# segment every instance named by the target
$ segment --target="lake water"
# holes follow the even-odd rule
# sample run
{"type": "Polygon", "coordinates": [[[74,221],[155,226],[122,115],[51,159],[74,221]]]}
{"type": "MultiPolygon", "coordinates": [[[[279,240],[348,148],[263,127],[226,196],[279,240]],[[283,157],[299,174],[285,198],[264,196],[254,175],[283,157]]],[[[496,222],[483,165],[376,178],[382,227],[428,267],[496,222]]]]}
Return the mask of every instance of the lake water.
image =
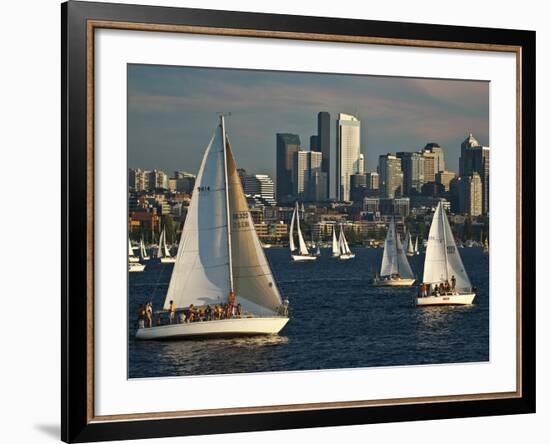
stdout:
{"type": "MultiPolygon", "coordinates": [[[[356,258],[348,261],[333,260],[328,249],[317,261],[297,263],[291,261],[287,249],[272,248],[265,251],[282,294],[290,299],[291,319],[278,336],[228,339],[164,341],[135,341],[137,306],[152,299],[155,310],[162,307],[173,265],[150,260],[143,273],[129,273],[129,378],[305,370],[444,363],[480,362],[489,360],[489,257],[478,248],[463,248],[460,253],[473,285],[478,288],[473,306],[415,308],[416,288],[402,289],[376,288],[369,284],[379,268],[383,249],[356,248],[356,258]]],[[[422,277],[424,254],[409,259],[416,276],[422,277]]]]}

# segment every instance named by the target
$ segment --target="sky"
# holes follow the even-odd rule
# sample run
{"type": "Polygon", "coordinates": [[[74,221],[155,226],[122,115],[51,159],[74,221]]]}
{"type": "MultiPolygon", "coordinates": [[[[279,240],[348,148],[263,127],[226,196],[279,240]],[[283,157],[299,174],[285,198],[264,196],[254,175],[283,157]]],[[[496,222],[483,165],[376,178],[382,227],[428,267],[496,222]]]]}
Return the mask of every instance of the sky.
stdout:
{"type": "Polygon", "coordinates": [[[303,149],[309,149],[309,137],[317,132],[317,112],[324,111],[331,113],[331,145],[335,146],[335,131],[337,115],[341,112],[356,115],[361,121],[361,152],[366,156],[366,171],[376,170],[379,154],[419,150],[429,142],[437,142],[445,149],[446,170],[457,171],[461,143],[471,132],[482,145],[489,146],[489,83],[481,81],[432,79],[248,70],[130,64],[128,70],[128,167],[163,170],[171,176],[176,169],[196,173],[204,151],[216,127],[218,112],[232,113],[226,120],[226,129],[238,166],[251,174],[268,174],[275,179],[276,133],[294,133],[299,135],[303,149]]]}

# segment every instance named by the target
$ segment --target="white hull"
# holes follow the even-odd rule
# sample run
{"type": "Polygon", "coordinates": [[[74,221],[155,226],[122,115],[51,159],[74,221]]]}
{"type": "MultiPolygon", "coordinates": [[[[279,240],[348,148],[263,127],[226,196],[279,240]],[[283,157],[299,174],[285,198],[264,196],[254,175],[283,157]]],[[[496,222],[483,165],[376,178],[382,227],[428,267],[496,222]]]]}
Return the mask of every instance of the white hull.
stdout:
{"type": "Polygon", "coordinates": [[[160,259],[161,264],[162,263],[175,263],[176,261],[176,257],[164,257],[160,259]]]}
{"type": "Polygon", "coordinates": [[[400,279],[402,278],[394,279],[383,280],[377,279],[375,278],[373,282],[374,287],[375,286],[398,287],[409,287],[413,285],[415,281],[415,279],[400,279]]]}
{"type": "Polygon", "coordinates": [[[136,263],[129,263],[129,272],[143,272],[145,268],[145,266],[144,264],[136,263]]]}
{"type": "Polygon", "coordinates": [[[136,339],[149,340],[197,338],[202,337],[210,337],[208,338],[223,337],[254,336],[261,335],[273,335],[279,333],[288,321],[288,317],[273,316],[275,317],[260,317],[238,318],[177,324],[165,325],[148,328],[141,328],[137,330],[136,339]]]}
{"type": "Polygon", "coordinates": [[[471,305],[475,297],[475,293],[466,293],[464,294],[453,294],[436,296],[432,296],[417,298],[417,305],[420,306],[447,305],[471,305]]]}
{"type": "Polygon", "coordinates": [[[415,253],[408,252],[407,251],[406,256],[411,257],[417,254],[415,253]]]}
{"type": "Polygon", "coordinates": [[[129,256],[128,259],[129,262],[132,263],[139,263],[139,257],[135,256],[129,256]]]}
{"type": "Polygon", "coordinates": [[[315,256],[297,255],[294,255],[293,253],[292,258],[295,261],[312,261],[317,259],[317,257],[315,256]]]}
{"type": "Polygon", "coordinates": [[[347,260],[355,258],[355,254],[341,254],[338,258],[341,260],[347,260]]]}

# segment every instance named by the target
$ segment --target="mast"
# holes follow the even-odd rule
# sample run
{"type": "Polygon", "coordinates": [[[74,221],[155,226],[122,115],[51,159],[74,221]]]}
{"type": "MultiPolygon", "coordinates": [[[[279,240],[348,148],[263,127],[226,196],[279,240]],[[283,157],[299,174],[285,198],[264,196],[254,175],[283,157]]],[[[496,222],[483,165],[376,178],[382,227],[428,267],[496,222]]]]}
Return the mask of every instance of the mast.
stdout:
{"type": "Polygon", "coordinates": [[[450,280],[449,279],[448,259],[447,254],[447,240],[445,231],[445,224],[443,218],[446,217],[446,214],[442,213],[443,209],[440,201],[438,205],[439,206],[440,216],[438,223],[441,221],[441,223],[443,226],[443,233],[444,249],[445,265],[446,277],[446,281],[450,280]]]}
{"type": "Polygon", "coordinates": [[[224,181],[225,187],[226,207],[227,229],[227,239],[228,255],[229,277],[229,283],[230,293],[234,293],[234,285],[232,263],[232,257],[231,250],[232,252],[231,237],[231,223],[229,203],[229,191],[228,178],[227,159],[226,140],[225,127],[224,116],[222,113],[220,116],[220,122],[222,134],[222,141],[224,165],[224,181]]]}

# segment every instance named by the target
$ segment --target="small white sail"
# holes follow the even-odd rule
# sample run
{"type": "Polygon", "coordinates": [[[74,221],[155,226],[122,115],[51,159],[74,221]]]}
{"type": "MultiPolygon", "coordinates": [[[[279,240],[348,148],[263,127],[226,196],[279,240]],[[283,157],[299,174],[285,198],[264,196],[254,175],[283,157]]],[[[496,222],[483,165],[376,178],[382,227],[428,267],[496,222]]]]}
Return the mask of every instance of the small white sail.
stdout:
{"type": "Polygon", "coordinates": [[[401,243],[400,237],[398,233],[396,233],[396,248],[397,268],[400,278],[407,279],[414,279],[414,275],[411,268],[406,256],[405,251],[401,243]]]}
{"type": "Polygon", "coordinates": [[[163,229],[159,237],[159,241],[158,243],[156,256],[157,258],[161,258],[164,257],[163,246],[163,242],[165,234],[164,229],[163,229]]]}
{"type": "Polygon", "coordinates": [[[344,231],[342,225],[341,227],[339,240],[339,244],[340,254],[344,255],[348,255],[351,254],[351,251],[346,240],[344,231]]]}
{"type": "Polygon", "coordinates": [[[149,259],[149,257],[147,253],[143,239],[143,237],[140,241],[140,252],[142,259],[147,260],[145,259],[149,259]]]}
{"type": "Polygon", "coordinates": [[[294,229],[296,214],[296,208],[294,208],[292,215],[290,227],[289,232],[289,248],[291,253],[296,250],[295,244],[294,241],[294,229]]]}
{"type": "Polygon", "coordinates": [[[131,244],[130,238],[128,238],[128,255],[129,257],[133,257],[134,256],[134,252],[133,248],[131,244]]]}
{"type": "Polygon", "coordinates": [[[340,254],[340,250],[339,245],[336,234],[336,225],[333,226],[332,235],[332,255],[335,256],[339,256],[340,254]]]}
{"type": "Polygon", "coordinates": [[[418,246],[418,235],[415,239],[414,248],[414,253],[417,254],[419,253],[418,246]]]}
{"type": "Polygon", "coordinates": [[[423,283],[432,284],[451,281],[453,275],[456,280],[456,289],[459,291],[471,291],[471,283],[461,260],[446,214],[442,207],[441,203],[439,203],[434,214],[429,233],[424,268],[423,283]]]}
{"type": "Polygon", "coordinates": [[[166,238],[166,234],[164,230],[163,242],[163,246],[164,252],[163,250],[164,256],[165,257],[171,257],[170,250],[167,244],[166,238]]]}
{"type": "MultiPolygon", "coordinates": [[[[300,226],[300,218],[298,212],[298,203],[296,203],[296,211],[298,216],[296,219],[296,227],[298,235],[299,245],[299,249],[300,255],[306,256],[309,255],[309,252],[301,231],[300,226]]],[[[302,206],[303,208],[303,203],[302,206]]]]}
{"type": "Polygon", "coordinates": [[[415,251],[414,252],[414,247],[410,233],[410,231],[407,232],[406,241],[406,250],[408,255],[414,255],[415,251]]]}
{"type": "Polygon", "coordinates": [[[398,273],[396,248],[395,225],[393,218],[392,219],[389,226],[384,245],[384,249],[381,267],[380,276],[387,276],[398,273]]]}

